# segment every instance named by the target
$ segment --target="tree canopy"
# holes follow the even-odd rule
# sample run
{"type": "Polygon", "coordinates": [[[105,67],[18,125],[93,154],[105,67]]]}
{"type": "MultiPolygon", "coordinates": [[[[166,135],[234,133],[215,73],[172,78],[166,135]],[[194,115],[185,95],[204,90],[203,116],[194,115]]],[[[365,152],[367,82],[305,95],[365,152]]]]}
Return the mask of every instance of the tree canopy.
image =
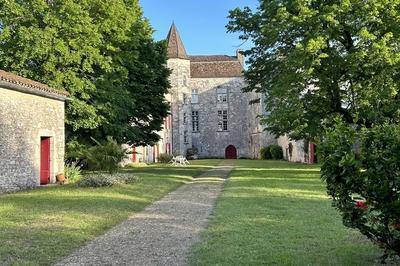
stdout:
{"type": "Polygon", "coordinates": [[[399,122],[400,52],[400,0],[275,0],[271,1],[263,0],[255,12],[249,8],[231,10],[230,21],[227,27],[230,32],[240,32],[242,40],[251,40],[254,44],[253,48],[244,52],[248,57],[249,68],[245,74],[248,84],[246,90],[266,93],[266,107],[268,115],[264,119],[268,129],[278,135],[287,134],[294,139],[310,139],[320,136],[323,131],[323,122],[328,125],[332,118],[338,116],[348,123],[369,126],[386,122],[399,122]]]}
{"type": "Polygon", "coordinates": [[[89,136],[104,140],[108,135],[113,136],[119,141],[139,145],[158,141],[158,135],[154,132],[161,129],[162,122],[168,111],[168,105],[163,95],[168,92],[169,85],[168,81],[169,71],[166,67],[166,46],[164,42],[155,42],[152,38],[153,31],[148,22],[143,16],[138,0],[31,0],[27,1],[7,0],[0,0],[0,68],[43,82],[53,87],[66,89],[71,95],[71,100],[67,107],[67,128],[69,137],[78,137],[82,141],[89,140],[89,136]]]}
{"type": "Polygon", "coordinates": [[[400,255],[400,221],[399,150],[400,94],[400,0],[264,0],[254,13],[250,8],[231,10],[228,30],[242,32],[241,39],[254,41],[254,48],[247,51],[250,66],[245,75],[248,82],[247,90],[266,94],[266,107],[268,115],[264,119],[269,130],[278,135],[287,134],[294,139],[319,139],[319,154],[322,160],[321,175],[327,186],[328,195],[332,197],[334,207],[338,209],[346,226],[355,228],[385,249],[383,261],[390,255],[400,255]]]}

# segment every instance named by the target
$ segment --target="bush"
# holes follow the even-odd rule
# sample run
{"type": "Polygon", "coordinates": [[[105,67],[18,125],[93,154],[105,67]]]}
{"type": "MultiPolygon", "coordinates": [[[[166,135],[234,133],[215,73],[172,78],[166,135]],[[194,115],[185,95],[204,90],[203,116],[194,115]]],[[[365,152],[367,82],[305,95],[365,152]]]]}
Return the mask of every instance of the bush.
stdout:
{"type": "Polygon", "coordinates": [[[281,146],[277,145],[270,145],[269,147],[272,159],[275,160],[282,160],[283,158],[283,150],[281,146]]]}
{"type": "Polygon", "coordinates": [[[106,143],[101,143],[92,138],[96,145],[89,148],[82,152],[83,157],[87,163],[89,169],[94,170],[104,170],[110,172],[108,173],[113,173],[117,171],[119,164],[128,154],[128,149],[123,148],[111,137],[107,137],[106,143]]]}
{"type": "Polygon", "coordinates": [[[158,162],[161,163],[167,164],[168,163],[172,160],[173,156],[166,153],[161,153],[163,154],[160,154],[158,158],[158,162]]]}
{"type": "Polygon", "coordinates": [[[92,173],[90,174],[85,175],[76,183],[80,187],[90,187],[94,188],[99,187],[110,187],[114,185],[121,184],[131,184],[136,182],[139,181],[139,177],[133,176],[129,174],[119,174],[113,175],[105,173],[92,173]]]}
{"type": "Polygon", "coordinates": [[[400,125],[386,125],[357,129],[337,121],[337,125],[332,129],[327,130],[325,139],[321,142],[319,151],[323,161],[321,170],[322,178],[326,181],[328,193],[332,198],[334,207],[341,212],[344,225],[358,230],[380,246],[385,249],[384,260],[391,254],[400,255],[400,136],[400,125]]]}
{"type": "Polygon", "coordinates": [[[283,152],[282,148],[278,145],[270,145],[265,147],[260,150],[261,159],[266,160],[279,160],[283,159],[283,152]]]}
{"type": "Polygon", "coordinates": [[[192,160],[197,159],[198,149],[195,147],[191,147],[193,148],[188,148],[186,152],[186,157],[188,160],[192,160]]]}
{"type": "Polygon", "coordinates": [[[65,148],[65,157],[66,161],[75,161],[81,158],[82,154],[82,153],[87,147],[84,145],[78,142],[76,138],[67,142],[65,148]]]}
{"type": "Polygon", "coordinates": [[[78,163],[76,162],[74,162],[70,164],[66,164],[64,168],[64,174],[66,178],[69,182],[75,182],[81,179],[82,178],[81,167],[77,165],[78,163]]]}
{"type": "Polygon", "coordinates": [[[266,146],[268,147],[263,147],[260,151],[261,159],[265,160],[269,160],[272,159],[271,151],[270,150],[270,146],[266,146]]]}

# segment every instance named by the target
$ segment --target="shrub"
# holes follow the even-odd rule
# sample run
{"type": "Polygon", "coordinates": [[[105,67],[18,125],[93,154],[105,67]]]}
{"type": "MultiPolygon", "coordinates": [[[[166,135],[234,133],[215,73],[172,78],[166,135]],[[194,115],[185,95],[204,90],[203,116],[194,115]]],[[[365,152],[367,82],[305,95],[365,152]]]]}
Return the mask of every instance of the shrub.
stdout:
{"type": "Polygon", "coordinates": [[[277,145],[270,145],[269,147],[272,159],[275,160],[279,160],[283,159],[283,150],[281,146],[277,145]]]}
{"type": "Polygon", "coordinates": [[[188,160],[192,160],[197,159],[198,149],[195,147],[191,147],[193,148],[188,148],[186,152],[186,157],[188,160]]]}
{"type": "Polygon", "coordinates": [[[136,182],[139,181],[139,177],[133,176],[129,174],[118,174],[114,175],[105,173],[92,173],[90,174],[84,175],[77,183],[79,187],[94,187],[92,188],[101,187],[110,187],[114,185],[121,184],[131,184],[136,182]]]}
{"type": "Polygon", "coordinates": [[[65,150],[65,157],[66,161],[76,161],[76,160],[81,158],[82,154],[82,153],[87,147],[84,145],[78,142],[76,138],[75,138],[66,143],[65,150]]]}
{"type": "Polygon", "coordinates": [[[382,257],[384,261],[389,255],[394,254],[400,255],[400,132],[400,125],[386,125],[357,129],[337,121],[337,125],[332,129],[326,130],[326,136],[321,143],[319,151],[323,161],[321,170],[322,178],[326,181],[328,193],[332,198],[334,207],[341,212],[344,225],[358,230],[380,246],[385,249],[385,253],[382,257]]]}
{"type": "Polygon", "coordinates": [[[266,146],[268,147],[263,147],[260,151],[261,159],[265,160],[269,160],[272,159],[271,151],[270,150],[270,146],[266,146]]]}
{"type": "Polygon", "coordinates": [[[137,182],[141,179],[138,178],[140,177],[134,176],[131,174],[124,174],[121,173],[117,174],[117,179],[118,179],[120,183],[125,184],[132,184],[137,182]]]}
{"type": "Polygon", "coordinates": [[[81,179],[82,178],[81,167],[77,165],[79,164],[76,162],[72,162],[74,163],[66,164],[64,168],[64,172],[66,179],[70,182],[75,182],[81,179]]]}
{"type": "Polygon", "coordinates": [[[168,163],[172,160],[173,156],[169,154],[165,153],[161,153],[163,154],[160,154],[158,158],[158,162],[161,163],[167,164],[168,163]]]}
{"type": "Polygon", "coordinates": [[[110,173],[114,173],[118,168],[120,163],[128,154],[128,149],[123,148],[111,137],[107,137],[107,140],[103,143],[101,143],[96,140],[92,138],[96,145],[89,148],[82,152],[82,154],[90,170],[104,170],[110,173]]]}

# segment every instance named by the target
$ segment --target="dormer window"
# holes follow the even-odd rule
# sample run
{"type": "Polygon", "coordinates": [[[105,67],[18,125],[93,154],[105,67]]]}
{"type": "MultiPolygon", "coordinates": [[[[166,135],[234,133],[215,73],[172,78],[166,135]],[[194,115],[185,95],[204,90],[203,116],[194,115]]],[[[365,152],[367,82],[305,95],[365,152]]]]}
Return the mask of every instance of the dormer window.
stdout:
{"type": "Polygon", "coordinates": [[[217,102],[220,103],[226,103],[228,98],[227,91],[227,89],[225,88],[217,88],[217,102]]]}
{"type": "Polygon", "coordinates": [[[192,89],[192,101],[190,101],[194,104],[200,103],[199,102],[199,100],[198,89],[192,89]]]}

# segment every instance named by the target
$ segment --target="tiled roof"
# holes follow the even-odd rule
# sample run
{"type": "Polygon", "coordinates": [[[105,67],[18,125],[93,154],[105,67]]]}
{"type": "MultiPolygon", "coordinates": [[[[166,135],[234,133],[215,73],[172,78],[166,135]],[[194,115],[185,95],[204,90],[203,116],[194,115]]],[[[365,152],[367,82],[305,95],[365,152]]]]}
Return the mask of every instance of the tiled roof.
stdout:
{"type": "Polygon", "coordinates": [[[237,59],[231,60],[223,60],[217,61],[219,60],[210,61],[212,60],[200,61],[191,61],[190,68],[191,66],[191,78],[207,78],[230,77],[239,77],[243,76],[243,67],[237,59]]]}
{"type": "Polygon", "coordinates": [[[208,55],[204,56],[202,55],[198,55],[196,56],[189,56],[190,61],[193,62],[211,62],[230,61],[237,61],[237,58],[233,56],[223,55],[208,55]]]}
{"type": "Polygon", "coordinates": [[[69,93],[65,91],[52,88],[44,84],[16,75],[12,73],[1,70],[0,71],[0,81],[6,82],[19,87],[33,90],[34,91],[50,94],[53,94],[61,96],[65,98],[69,96],[69,93]]]}
{"type": "Polygon", "coordinates": [[[242,63],[244,63],[239,60],[239,56],[217,55],[201,56],[203,55],[192,56],[188,56],[185,49],[184,45],[181,39],[178,31],[174,23],[173,23],[168,34],[167,40],[168,44],[168,58],[172,58],[189,59],[191,68],[191,78],[207,78],[230,77],[239,77],[243,76],[243,67],[242,63]]]}
{"type": "Polygon", "coordinates": [[[175,58],[188,59],[188,57],[185,48],[181,39],[178,31],[174,23],[173,23],[171,27],[167,37],[168,47],[167,54],[168,52],[168,58],[175,58]]]}

